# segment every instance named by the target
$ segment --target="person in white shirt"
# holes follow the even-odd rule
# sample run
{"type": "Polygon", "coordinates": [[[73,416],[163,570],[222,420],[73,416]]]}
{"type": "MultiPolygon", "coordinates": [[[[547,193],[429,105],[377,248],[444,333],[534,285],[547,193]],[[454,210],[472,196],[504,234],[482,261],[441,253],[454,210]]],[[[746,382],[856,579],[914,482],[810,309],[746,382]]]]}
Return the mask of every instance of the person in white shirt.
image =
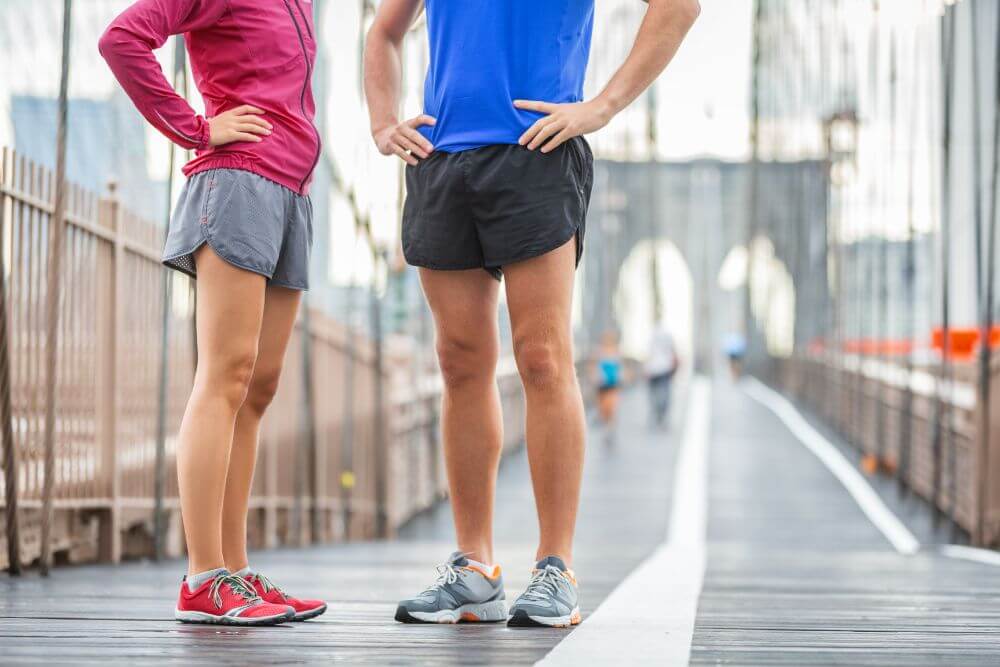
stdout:
{"type": "Polygon", "coordinates": [[[679,361],[673,336],[662,322],[654,331],[651,337],[645,367],[645,371],[649,388],[651,426],[662,427],[669,425],[669,418],[671,398],[672,381],[679,367],[679,361]]]}

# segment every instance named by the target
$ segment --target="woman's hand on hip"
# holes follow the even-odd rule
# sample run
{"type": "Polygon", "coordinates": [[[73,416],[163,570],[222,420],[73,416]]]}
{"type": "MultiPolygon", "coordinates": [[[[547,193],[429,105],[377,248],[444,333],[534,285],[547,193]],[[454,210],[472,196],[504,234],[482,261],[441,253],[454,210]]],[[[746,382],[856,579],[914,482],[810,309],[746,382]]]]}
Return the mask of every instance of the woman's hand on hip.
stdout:
{"type": "Polygon", "coordinates": [[[258,143],[272,133],[273,126],[261,116],[265,111],[251,105],[242,105],[209,119],[210,135],[209,144],[214,147],[240,141],[258,143]]]}

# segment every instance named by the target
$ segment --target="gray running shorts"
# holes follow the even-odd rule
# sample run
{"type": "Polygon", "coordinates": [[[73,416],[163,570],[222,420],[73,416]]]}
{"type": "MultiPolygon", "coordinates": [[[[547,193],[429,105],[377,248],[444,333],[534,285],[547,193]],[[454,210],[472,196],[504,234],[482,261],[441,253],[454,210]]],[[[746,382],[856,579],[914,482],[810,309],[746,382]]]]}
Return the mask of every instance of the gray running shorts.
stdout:
{"type": "Polygon", "coordinates": [[[184,187],[176,206],[163,253],[163,264],[196,278],[197,274],[193,253],[207,243],[218,256],[234,266],[265,276],[269,284],[299,290],[309,289],[309,263],[312,241],[312,205],[310,199],[249,171],[230,169],[216,169],[193,174],[184,187]]]}

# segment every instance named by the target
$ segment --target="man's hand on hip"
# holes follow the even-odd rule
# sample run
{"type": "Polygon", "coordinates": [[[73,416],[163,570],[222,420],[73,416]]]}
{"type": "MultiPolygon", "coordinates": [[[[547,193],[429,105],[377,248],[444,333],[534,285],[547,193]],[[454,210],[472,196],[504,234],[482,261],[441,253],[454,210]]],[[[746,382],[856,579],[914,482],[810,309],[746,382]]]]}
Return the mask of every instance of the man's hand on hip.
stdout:
{"type": "Polygon", "coordinates": [[[513,105],[519,109],[533,111],[546,114],[529,128],[519,139],[519,143],[531,150],[541,147],[541,152],[548,153],[573,137],[591,133],[603,128],[610,121],[611,115],[605,105],[593,100],[587,102],[556,104],[540,101],[516,100],[513,105]]]}
{"type": "Polygon", "coordinates": [[[436,124],[436,118],[423,114],[412,119],[374,131],[373,137],[379,151],[384,155],[395,155],[411,166],[418,165],[418,159],[425,159],[433,152],[434,148],[428,140],[415,129],[427,125],[432,126],[436,124]]]}

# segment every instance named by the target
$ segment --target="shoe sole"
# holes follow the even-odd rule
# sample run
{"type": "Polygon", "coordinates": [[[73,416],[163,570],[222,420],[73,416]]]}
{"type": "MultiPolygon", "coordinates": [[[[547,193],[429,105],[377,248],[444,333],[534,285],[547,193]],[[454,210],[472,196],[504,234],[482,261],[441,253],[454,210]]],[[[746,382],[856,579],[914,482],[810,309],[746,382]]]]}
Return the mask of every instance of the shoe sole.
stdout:
{"type": "Polygon", "coordinates": [[[507,617],[507,609],[505,601],[500,600],[486,603],[463,605],[455,609],[448,609],[435,612],[421,612],[411,611],[401,604],[397,609],[394,619],[399,622],[408,623],[453,624],[461,622],[503,622],[507,617]]]}
{"type": "Polygon", "coordinates": [[[530,615],[523,610],[515,610],[510,616],[508,620],[508,626],[513,627],[542,627],[567,628],[577,625],[581,622],[581,617],[579,607],[572,611],[570,615],[556,617],[534,616],[530,615]]]}
{"type": "Polygon", "coordinates": [[[190,624],[197,624],[243,626],[271,626],[294,620],[295,614],[290,611],[284,614],[275,616],[248,618],[234,617],[214,615],[202,612],[175,610],[175,619],[181,623],[190,624]]]}
{"type": "Polygon", "coordinates": [[[315,609],[295,614],[292,620],[295,622],[299,622],[311,619],[319,616],[326,612],[327,608],[325,604],[315,609]]]}

